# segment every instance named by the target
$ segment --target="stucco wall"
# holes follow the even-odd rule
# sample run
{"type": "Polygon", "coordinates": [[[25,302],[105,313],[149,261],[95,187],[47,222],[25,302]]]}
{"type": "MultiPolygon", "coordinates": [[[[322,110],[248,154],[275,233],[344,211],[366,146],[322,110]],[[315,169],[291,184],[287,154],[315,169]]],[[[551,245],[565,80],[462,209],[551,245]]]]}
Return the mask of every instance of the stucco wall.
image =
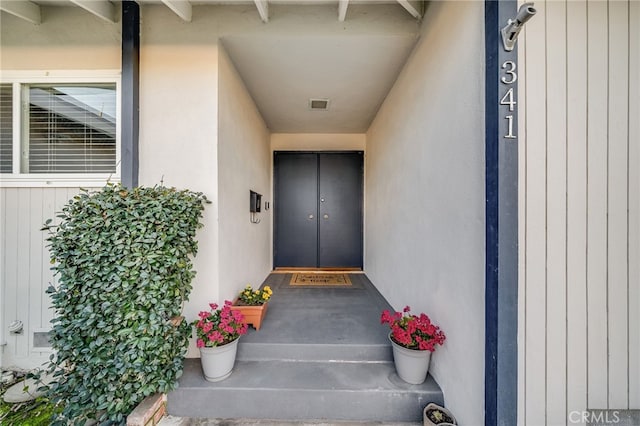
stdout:
{"type": "MultiPolygon", "coordinates": [[[[109,23],[77,7],[44,7],[41,7],[42,24],[35,25],[4,12],[0,14],[0,37],[2,44],[0,51],[0,65],[3,70],[56,70],[121,69],[121,45],[120,22],[109,23]]],[[[116,14],[120,15],[119,5],[116,14]]]]}
{"type": "Polygon", "coordinates": [[[219,57],[219,96],[218,169],[219,189],[218,200],[219,206],[220,266],[220,301],[227,299],[232,300],[242,288],[248,284],[258,287],[269,273],[272,267],[271,254],[271,210],[263,210],[256,215],[260,222],[255,224],[250,222],[249,204],[249,190],[262,194],[263,203],[271,200],[271,162],[269,132],[258,110],[228,56],[221,47],[219,57]]]}
{"type": "Polygon", "coordinates": [[[447,334],[447,342],[434,353],[430,371],[443,389],[446,405],[452,409],[462,425],[483,423],[484,403],[484,103],[484,11],[482,2],[431,2],[427,9],[420,41],[367,133],[366,182],[366,247],[365,270],[373,282],[397,310],[409,304],[415,313],[426,312],[447,334]]]}
{"type": "Polygon", "coordinates": [[[364,151],[366,146],[366,134],[326,134],[310,133],[306,134],[288,133],[273,133],[271,136],[271,148],[273,151],[284,150],[282,151],[291,150],[320,151],[343,150],[364,151]]]}
{"type": "MultiPolygon", "coordinates": [[[[527,24],[519,40],[520,217],[519,336],[519,425],[584,424],[582,414],[587,409],[640,409],[640,182],[640,85],[640,3],[636,1],[555,1],[535,3],[538,13],[527,24]]],[[[618,422],[611,412],[611,424],[618,422]]]]}
{"type": "Polygon", "coordinates": [[[188,320],[194,319],[199,311],[207,307],[206,301],[217,301],[219,297],[218,240],[218,174],[216,169],[218,142],[218,47],[215,34],[203,34],[200,28],[185,25],[167,8],[151,6],[141,8],[140,94],[139,180],[141,185],[150,186],[160,184],[202,192],[214,203],[206,205],[203,221],[204,226],[197,234],[199,250],[194,262],[194,267],[197,272],[189,302],[185,303],[184,314],[188,320]],[[164,38],[167,33],[171,33],[173,38],[171,43],[164,38]]]}

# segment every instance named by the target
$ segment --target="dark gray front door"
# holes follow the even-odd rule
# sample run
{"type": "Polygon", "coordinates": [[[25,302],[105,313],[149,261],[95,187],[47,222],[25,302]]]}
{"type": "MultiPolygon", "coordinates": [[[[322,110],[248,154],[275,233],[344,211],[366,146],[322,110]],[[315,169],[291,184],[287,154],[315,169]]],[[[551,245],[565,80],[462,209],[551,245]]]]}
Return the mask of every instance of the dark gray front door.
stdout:
{"type": "Polygon", "coordinates": [[[274,180],[275,186],[274,267],[338,267],[362,268],[362,239],[363,152],[324,153],[276,152],[274,156],[274,180]]]}

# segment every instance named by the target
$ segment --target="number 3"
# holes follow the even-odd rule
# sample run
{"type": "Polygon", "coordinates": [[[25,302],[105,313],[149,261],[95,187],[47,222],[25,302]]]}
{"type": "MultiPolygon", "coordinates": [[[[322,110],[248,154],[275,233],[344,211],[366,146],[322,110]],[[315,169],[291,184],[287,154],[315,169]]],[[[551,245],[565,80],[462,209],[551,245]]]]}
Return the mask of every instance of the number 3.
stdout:
{"type": "Polygon", "coordinates": [[[507,84],[512,84],[516,82],[517,80],[517,75],[515,71],[516,69],[516,64],[512,61],[505,61],[502,65],[502,69],[505,69],[510,68],[504,72],[507,72],[505,73],[511,76],[511,80],[508,80],[506,76],[501,77],[501,79],[502,83],[507,84]]]}

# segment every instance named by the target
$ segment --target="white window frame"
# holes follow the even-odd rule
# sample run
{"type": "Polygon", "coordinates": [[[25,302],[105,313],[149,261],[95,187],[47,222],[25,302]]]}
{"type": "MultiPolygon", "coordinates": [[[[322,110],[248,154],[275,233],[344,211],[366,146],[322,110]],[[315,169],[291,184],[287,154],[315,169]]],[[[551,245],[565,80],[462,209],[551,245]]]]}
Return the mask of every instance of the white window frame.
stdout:
{"type": "Polygon", "coordinates": [[[13,164],[12,173],[0,173],[0,187],[81,187],[102,186],[108,182],[120,182],[121,176],[121,74],[120,70],[57,70],[55,71],[1,71],[0,76],[0,83],[9,83],[13,85],[13,164]],[[19,173],[21,165],[21,154],[22,134],[24,126],[22,106],[22,85],[37,84],[54,84],[57,83],[77,84],[88,83],[116,83],[116,172],[109,173],[19,173]]]}

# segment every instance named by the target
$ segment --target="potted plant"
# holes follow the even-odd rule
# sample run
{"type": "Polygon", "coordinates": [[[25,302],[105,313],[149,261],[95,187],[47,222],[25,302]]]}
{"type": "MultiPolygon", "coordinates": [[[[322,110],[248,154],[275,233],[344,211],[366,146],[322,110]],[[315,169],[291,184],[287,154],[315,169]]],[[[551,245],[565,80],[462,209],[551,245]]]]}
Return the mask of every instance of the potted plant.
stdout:
{"type": "Polygon", "coordinates": [[[232,301],[226,301],[221,308],[215,303],[210,304],[211,311],[203,311],[199,313],[199,319],[194,322],[197,338],[196,344],[200,351],[201,361],[205,379],[212,382],[216,382],[226,379],[232,372],[235,362],[237,350],[237,346],[240,336],[246,333],[247,327],[242,316],[242,312],[231,310],[232,301]]]}
{"type": "Polygon", "coordinates": [[[271,297],[273,292],[269,286],[265,286],[260,289],[254,290],[251,285],[247,285],[238,295],[231,308],[232,310],[241,312],[243,314],[245,323],[253,325],[256,330],[260,329],[262,321],[266,313],[268,305],[268,301],[271,297]]]}
{"type": "Polygon", "coordinates": [[[431,403],[426,406],[424,410],[423,415],[424,426],[456,426],[457,422],[455,418],[451,412],[445,408],[434,403],[431,403]]]}
{"type": "Polygon", "coordinates": [[[429,366],[431,353],[435,350],[435,345],[442,345],[445,339],[445,335],[439,328],[431,322],[429,317],[423,313],[419,315],[410,314],[410,307],[406,306],[402,312],[396,312],[392,314],[387,310],[382,311],[381,324],[389,324],[390,329],[389,338],[392,343],[395,367],[399,377],[410,384],[420,384],[425,381],[429,366]]]}

